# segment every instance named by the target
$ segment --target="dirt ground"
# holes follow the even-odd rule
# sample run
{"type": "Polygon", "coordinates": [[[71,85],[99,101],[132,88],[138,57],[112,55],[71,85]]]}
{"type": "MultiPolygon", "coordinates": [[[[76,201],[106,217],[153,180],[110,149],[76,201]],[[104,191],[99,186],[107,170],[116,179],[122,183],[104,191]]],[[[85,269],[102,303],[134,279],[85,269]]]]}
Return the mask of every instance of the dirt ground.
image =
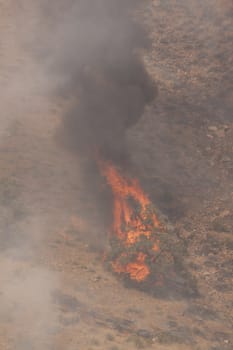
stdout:
{"type": "Polygon", "coordinates": [[[66,349],[70,350],[85,349],[128,350],[132,349],[181,350],[231,350],[233,345],[232,330],[232,252],[233,212],[233,114],[232,73],[233,59],[232,0],[201,1],[153,0],[145,9],[142,19],[148,27],[153,43],[152,51],[145,53],[145,63],[158,86],[159,94],[153,105],[148,108],[139,123],[128,132],[128,141],[134,166],[143,186],[155,204],[168,218],[186,244],[188,253],[185,261],[191,275],[195,277],[200,296],[196,298],[156,298],[142,292],[124,287],[121,281],[105,269],[99,249],[93,249],[98,243],[98,236],[104,237],[99,224],[94,227],[94,221],[99,219],[101,208],[96,208],[92,214],[93,224],[87,224],[85,212],[93,210],[93,198],[85,189],[85,177],[80,160],[57,143],[55,136],[66,101],[50,95],[51,83],[49,75],[38,57],[43,54],[43,35],[54,35],[51,16],[62,16],[64,3],[58,0],[56,8],[47,6],[47,1],[0,0],[0,172],[0,350],[66,349]]]}

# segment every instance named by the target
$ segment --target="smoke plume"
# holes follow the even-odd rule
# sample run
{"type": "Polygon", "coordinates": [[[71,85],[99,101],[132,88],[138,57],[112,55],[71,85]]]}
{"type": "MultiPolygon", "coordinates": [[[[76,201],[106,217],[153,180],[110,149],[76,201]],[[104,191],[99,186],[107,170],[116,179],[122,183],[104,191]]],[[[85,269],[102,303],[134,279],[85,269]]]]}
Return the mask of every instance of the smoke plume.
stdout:
{"type": "Polygon", "coordinates": [[[70,106],[64,117],[62,132],[62,137],[68,147],[84,155],[93,155],[96,149],[106,158],[121,163],[128,160],[125,132],[127,128],[135,124],[143,114],[145,106],[153,100],[156,93],[156,87],[146,71],[139,54],[139,50],[149,47],[149,40],[144,29],[135,18],[139,5],[139,1],[131,0],[98,0],[94,1],[82,0],[75,3],[65,17],[58,33],[59,41],[56,48],[58,56],[56,65],[61,76],[61,89],[63,94],[73,98],[70,106]]]}

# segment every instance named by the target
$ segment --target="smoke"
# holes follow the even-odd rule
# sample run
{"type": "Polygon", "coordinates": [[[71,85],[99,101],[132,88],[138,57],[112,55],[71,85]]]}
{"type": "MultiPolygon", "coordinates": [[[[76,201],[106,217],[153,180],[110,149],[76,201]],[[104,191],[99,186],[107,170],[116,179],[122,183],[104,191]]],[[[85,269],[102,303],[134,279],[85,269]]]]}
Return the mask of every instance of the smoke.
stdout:
{"type": "Polygon", "coordinates": [[[156,86],[149,76],[140,57],[139,51],[148,47],[150,42],[144,29],[136,20],[135,15],[141,2],[133,0],[121,1],[113,0],[77,1],[67,13],[60,25],[54,51],[56,58],[56,72],[60,74],[60,91],[67,97],[72,97],[72,101],[64,116],[62,130],[60,135],[65,145],[74,151],[89,157],[97,150],[106,158],[120,163],[128,161],[126,141],[126,130],[137,122],[143,114],[145,106],[153,100],[156,94],[156,86]]]}
{"type": "Polygon", "coordinates": [[[51,296],[57,282],[53,272],[37,267],[33,267],[29,269],[25,266],[20,266],[12,261],[12,257],[5,257],[4,262],[4,270],[1,268],[1,302],[0,307],[1,319],[10,324],[12,330],[12,334],[4,334],[10,338],[14,335],[13,343],[17,342],[17,350],[41,349],[50,345],[50,332],[57,320],[57,314],[51,296]]]}
{"type": "MultiPolygon", "coordinates": [[[[36,5],[24,0],[17,3],[13,1],[1,2],[0,6],[1,36],[0,77],[1,110],[0,123],[0,164],[1,169],[0,180],[0,278],[0,349],[9,349],[27,350],[36,349],[50,349],[51,337],[50,330],[57,320],[56,310],[52,298],[52,293],[58,282],[54,272],[39,261],[40,252],[44,247],[44,237],[48,230],[47,224],[42,225],[39,213],[40,205],[36,205],[29,183],[29,179],[32,175],[33,162],[37,163],[42,158],[38,147],[32,146],[32,142],[38,129],[35,125],[37,120],[47,112],[49,104],[46,94],[48,85],[43,66],[37,62],[31,57],[32,45],[40,18],[38,9],[36,5]]],[[[39,179],[34,177],[32,188],[39,179]]]]}
{"type": "MultiPolygon", "coordinates": [[[[47,101],[45,97],[50,87],[56,85],[64,96],[69,98],[69,107],[64,115],[60,136],[62,142],[76,153],[87,155],[94,155],[96,148],[106,158],[121,162],[128,159],[125,133],[128,127],[136,123],[143,113],[145,106],[153,100],[156,90],[140,59],[140,50],[148,47],[150,43],[144,30],[133,17],[140,1],[130,0],[121,1],[115,0],[75,1],[58,1],[49,3],[42,0],[36,4],[23,0],[17,8],[11,2],[5,10],[16,20],[12,32],[5,31],[6,70],[10,76],[1,77],[2,107],[4,126],[0,132],[9,143],[15,141],[15,163],[15,176],[11,181],[5,181],[0,187],[8,201],[0,206],[4,214],[1,220],[1,267],[0,271],[1,321],[8,326],[4,337],[14,347],[20,350],[50,348],[52,338],[50,333],[58,322],[57,310],[52,301],[52,292],[59,284],[53,269],[42,263],[39,258],[45,244],[43,239],[48,230],[47,226],[43,227],[38,222],[31,226],[26,216],[38,217],[41,210],[41,198],[36,193],[38,188],[44,187],[43,176],[43,161],[47,150],[46,137],[40,134],[40,144],[33,135],[47,129],[46,118],[47,101]],[[57,17],[52,23],[56,29],[56,40],[51,40],[49,29],[49,7],[51,16],[57,17]],[[44,74],[45,60],[49,61],[49,75],[44,74]],[[17,121],[7,135],[7,130],[13,120],[17,121]],[[12,200],[8,198],[8,187],[13,191],[12,200]],[[18,179],[18,173],[22,174],[14,189],[14,178],[18,179]],[[40,13],[42,4],[46,15],[40,13]],[[16,194],[18,183],[21,192],[16,194]],[[51,67],[55,73],[52,78],[51,67]],[[29,168],[36,168],[35,173],[29,168]],[[34,134],[29,130],[35,128],[34,134]],[[48,83],[48,76],[52,79],[48,83]],[[28,206],[30,210],[27,215],[28,206]]],[[[46,198],[47,209],[49,193],[46,198]]]]}

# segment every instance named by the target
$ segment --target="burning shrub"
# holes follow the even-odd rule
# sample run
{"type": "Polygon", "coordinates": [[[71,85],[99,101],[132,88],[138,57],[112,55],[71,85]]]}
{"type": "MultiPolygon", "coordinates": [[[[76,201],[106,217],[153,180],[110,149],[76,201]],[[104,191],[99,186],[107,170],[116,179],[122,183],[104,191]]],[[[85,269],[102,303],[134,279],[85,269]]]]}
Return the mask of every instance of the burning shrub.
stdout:
{"type": "Polygon", "coordinates": [[[163,223],[159,221],[155,208],[141,188],[137,180],[128,178],[121,175],[118,170],[111,163],[101,160],[98,162],[102,173],[106,178],[112,190],[114,206],[113,213],[113,224],[111,229],[110,242],[110,248],[106,258],[106,262],[113,272],[120,276],[130,286],[135,286],[140,289],[145,290],[149,290],[156,294],[159,289],[164,292],[164,288],[168,289],[172,287],[173,291],[188,295],[192,295],[197,294],[195,283],[185,268],[183,262],[183,257],[185,253],[185,247],[182,241],[177,236],[173,230],[169,229],[164,220],[163,223]]]}

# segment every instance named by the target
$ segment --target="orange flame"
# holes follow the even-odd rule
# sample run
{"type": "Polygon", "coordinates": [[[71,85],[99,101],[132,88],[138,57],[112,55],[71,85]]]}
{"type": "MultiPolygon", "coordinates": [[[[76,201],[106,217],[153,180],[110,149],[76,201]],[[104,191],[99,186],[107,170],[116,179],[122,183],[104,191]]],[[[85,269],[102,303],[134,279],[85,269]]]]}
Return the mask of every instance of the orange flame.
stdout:
{"type": "MultiPolygon", "coordinates": [[[[135,179],[129,179],[121,175],[113,164],[107,162],[99,159],[98,163],[100,167],[102,175],[106,178],[107,182],[111,187],[114,199],[113,216],[113,222],[112,231],[120,241],[126,248],[134,245],[143,237],[149,240],[152,237],[154,228],[159,228],[161,226],[156,215],[152,211],[148,219],[148,209],[151,203],[148,197],[141,188],[139,182],[135,179]],[[138,205],[139,209],[137,213],[133,208],[130,199],[138,205]]],[[[146,279],[150,273],[149,267],[146,261],[147,259],[147,255],[140,251],[137,253],[133,260],[126,264],[124,264],[120,261],[125,257],[125,254],[121,254],[116,260],[112,262],[112,267],[114,271],[120,274],[125,273],[129,275],[131,279],[140,282],[146,279]]],[[[152,249],[155,253],[159,251],[159,239],[155,240],[153,235],[153,245],[152,249]]]]}

